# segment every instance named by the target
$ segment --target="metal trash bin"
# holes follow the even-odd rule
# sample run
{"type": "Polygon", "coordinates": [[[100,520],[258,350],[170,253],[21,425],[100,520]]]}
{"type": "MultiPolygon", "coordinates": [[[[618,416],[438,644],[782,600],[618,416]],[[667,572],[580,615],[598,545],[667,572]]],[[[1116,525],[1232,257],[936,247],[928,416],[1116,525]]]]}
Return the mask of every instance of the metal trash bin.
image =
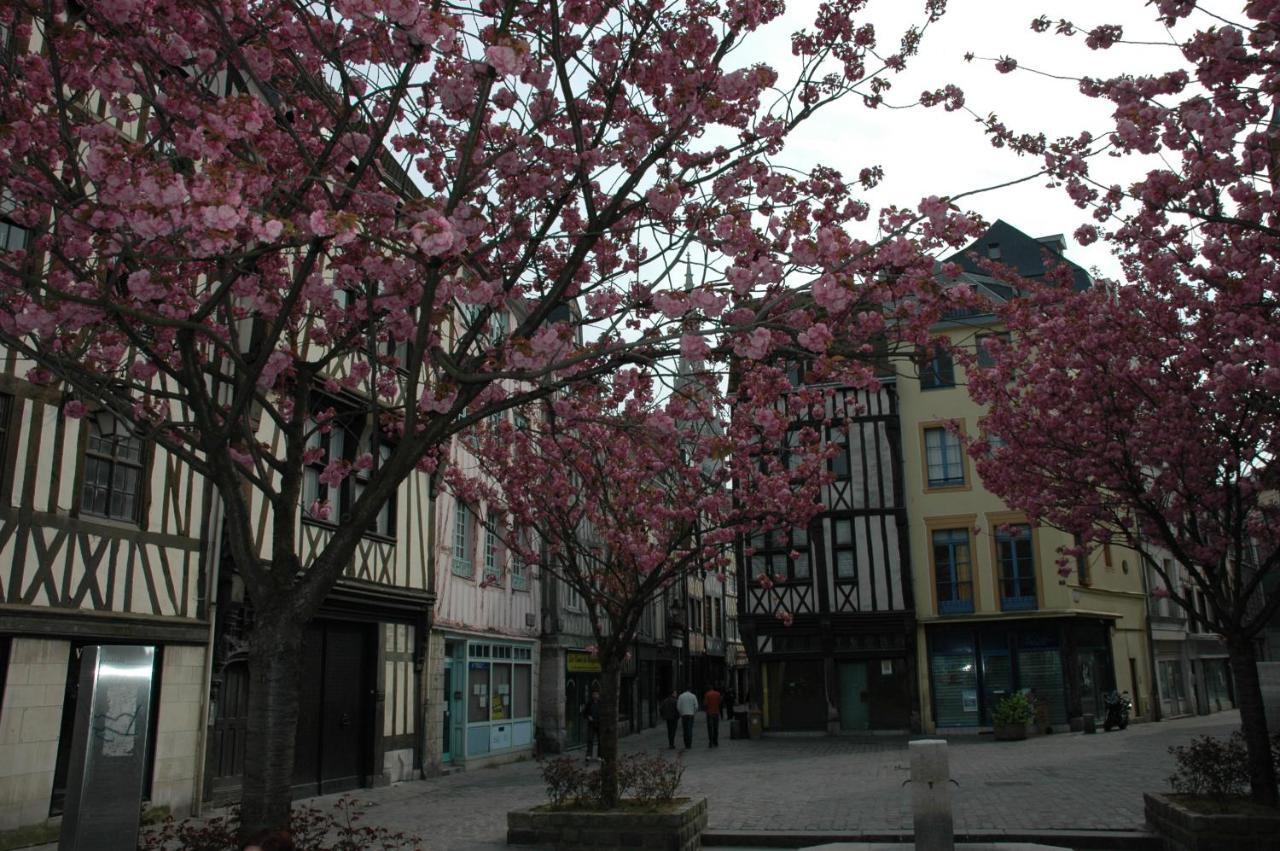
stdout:
{"type": "Polygon", "coordinates": [[[735,706],[733,709],[733,714],[730,732],[731,739],[746,739],[750,737],[749,732],[749,718],[746,706],[735,706]]]}

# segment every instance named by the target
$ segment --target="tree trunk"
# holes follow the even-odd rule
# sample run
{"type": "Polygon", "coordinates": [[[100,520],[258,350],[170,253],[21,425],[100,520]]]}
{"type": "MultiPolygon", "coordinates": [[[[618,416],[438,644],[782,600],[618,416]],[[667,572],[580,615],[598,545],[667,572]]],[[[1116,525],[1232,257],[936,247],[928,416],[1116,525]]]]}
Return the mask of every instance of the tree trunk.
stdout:
{"type": "Polygon", "coordinates": [[[619,799],[618,768],[618,731],[620,676],[620,662],[606,656],[602,659],[601,682],[601,694],[598,750],[601,761],[600,778],[600,799],[602,807],[611,808],[617,805],[619,799]]]}
{"type": "Polygon", "coordinates": [[[1236,700],[1241,714],[1242,732],[1246,743],[1248,768],[1253,800],[1258,803],[1271,806],[1277,806],[1277,778],[1272,756],[1256,662],[1255,645],[1248,639],[1229,643],[1228,648],[1235,686],[1236,700]]]}
{"type": "Polygon", "coordinates": [[[250,638],[248,664],[249,686],[245,757],[241,803],[241,833],[245,838],[265,828],[287,830],[290,822],[296,729],[299,712],[300,666],[304,624],[294,617],[270,610],[255,611],[255,621],[250,638]]]}

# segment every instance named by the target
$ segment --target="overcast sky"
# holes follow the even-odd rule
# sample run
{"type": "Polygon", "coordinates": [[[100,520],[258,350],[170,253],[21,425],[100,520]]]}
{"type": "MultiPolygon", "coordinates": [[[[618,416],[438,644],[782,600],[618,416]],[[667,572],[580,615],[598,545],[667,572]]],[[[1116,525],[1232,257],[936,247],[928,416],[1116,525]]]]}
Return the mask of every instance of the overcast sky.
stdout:
{"type": "MultiPolygon", "coordinates": [[[[1013,56],[1021,65],[1064,76],[1102,76],[1163,70],[1181,65],[1168,31],[1155,20],[1155,9],[1141,0],[1059,2],[1055,0],[951,0],[946,16],[927,30],[921,51],[904,73],[894,76],[888,103],[899,104],[915,102],[921,91],[955,83],[966,92],[967,105],[980,115],[996,112],[1011,129],[1062,136],[1088,129],[1098,133],[1109,127],[1107,104],[1080,96],[1076,83],[1018,71],[1001,75],[985,57],[1013,56]],[[1102,23],[1123,24],[1126,38],[1163,43],[1156,45],[1118,45],[1108,51],[1089,51],[1081,33],[1072,38],[1031,31],[1030,21],[1042,13],[1056,21],[1064,16],[1085,30],[1102,23]],[[972,50],[979,58],[967,64],[963,56],[972,50]]],[[[848,99],[834,106],[794,138],[785,159],[797,165],[825,162],[854,177],[862,167],[879,164],[887,177],[871,198],[874,204],[913,204],[926,195],[951,195],[1033,174],[1041,162],[993,148],[971,114],[934,109],[866,109],[859,100],[848,99]]],[[[1078,225],[1089,220],[1089,213],[1074,206],[1060,189],[1046,189],[1044,178],[961,201],[989,221],[1001,218],[1033,236],[1067,234],[1071,260],[1117,275],[1119,266],[1102,243],[1081,248],[1070,235],[1078,225]]],[[[744,64],[761,59],[775,65],[786,80],[790,57],[789,33],[813,19],[818,0],[790,0],[786,17],[763,31],[736,60],[744,64]]],[[[871,0],[863,19],[874,22],[884,53],[895,51],[903,25],[921,12],[924,0],[871,0]]],[[[1126,183],[1150,167],[1127,159],[1109,158],[1097,168],[1112,181],[1126,183]]],[[[1214,23],[1202,13],[1193,19],[1200,27],[1214,23]]],[[[1184,25],[1174,33],[1181,38],[1191,29],[1184,25]]]]}

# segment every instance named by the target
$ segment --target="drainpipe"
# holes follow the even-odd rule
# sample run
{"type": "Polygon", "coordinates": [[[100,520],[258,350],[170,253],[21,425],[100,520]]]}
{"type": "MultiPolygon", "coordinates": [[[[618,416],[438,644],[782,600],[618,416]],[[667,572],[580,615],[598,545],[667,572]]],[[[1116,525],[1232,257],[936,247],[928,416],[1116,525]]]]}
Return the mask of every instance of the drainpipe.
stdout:
{"type": "Polygon", "coordinates": [[[202,815],[204,784],[207,762],[207,741],[211,710],[211,688],[215,646],[218,603],[217,593],[220,574],[221,550],[221,530],[223,506],[220,494],[207,480],[204,484],[209,508],[205,540],[209,542],[209,567],[206,591],[207,615],[209,624],[202,684],[202,696],[196,746],[196,762],[191,811],[194,816],[202,815]]]}
{"type": "Polygon", "coordinates": [[[1158,722],[1162,720],[1161,702],[1158,683],[1158,671],[1156,665],[1156,652],[1151,621],[1151,601],[1148,574],[1146,569],[1148,557],[1142,547],[1141,532],[1135,537],[1135,548],[1139,557],[1137,568],[1140,572],[1144,602],[1144,611],[1143,615],[1147,642],[1147,652],[1151,685],[1151,702],[1152,720],[1158,722]]]}

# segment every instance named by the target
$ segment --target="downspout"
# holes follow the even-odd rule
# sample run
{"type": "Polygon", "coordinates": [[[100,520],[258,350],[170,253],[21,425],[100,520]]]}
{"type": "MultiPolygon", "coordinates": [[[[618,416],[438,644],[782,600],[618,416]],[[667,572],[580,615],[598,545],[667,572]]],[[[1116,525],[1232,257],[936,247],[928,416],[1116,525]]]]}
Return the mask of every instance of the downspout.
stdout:
{"type": "MultiPolygon", "coordinates": [[[[434,618],[430,612],[425,620],[426,634],[418,638],[423,649],[423,661],[418,671],[421,713],[416,745],[419,755],[419,763],[422,776],[427,776],[428,763],[427,744],[427,733],[431,708],[430,689],[431,670],[430,666],[431,628],[434,618]]],[[[438,466],[428,477],[428,495],[426,553],[427,591],[433,607],[435,603],[436,585],[436,550],[438,494],[440,475],[438,466]]],[[[444,735],[451,735],[451,731],[445,730],[444,735]]],[[[444,700],[450,700],[452,696],[446,695],[444,700]]],[[[443,721],[443,710],[440,714],[443,721]]]]}
{"type": "Polygon", "coordinates": [[[191,811],[194,816],[202,815],[204,786],[207,762],[206,752],[211,710],[211,688],[215,649],[218,602],[217,592],[220,575],[221,551],[221,530],[223,507],[221,496],[207,479],[204,483],[209,507],[206,541],[210,541],[208,581],[206,588],[208,631],[204,669],[202,679],[202,696],[196,746],[196,762],[191,811]]]}
{"type": "Polygon", "coordinates": [[[1135,548],[1139,556],[1138,568],[1140,572],[1144,602],[1144,610],[1143,614],[1147,644],[1149,671],[1151,679],[1151,702],[1152,720],[1158,722],[1162,720],[1162,714],[1156,663],[1156,652],[1151,621],[1151,601],[1147,569],[1147,556],[1142,547],[1141,531],[1135,538],[1135,548]]]}

